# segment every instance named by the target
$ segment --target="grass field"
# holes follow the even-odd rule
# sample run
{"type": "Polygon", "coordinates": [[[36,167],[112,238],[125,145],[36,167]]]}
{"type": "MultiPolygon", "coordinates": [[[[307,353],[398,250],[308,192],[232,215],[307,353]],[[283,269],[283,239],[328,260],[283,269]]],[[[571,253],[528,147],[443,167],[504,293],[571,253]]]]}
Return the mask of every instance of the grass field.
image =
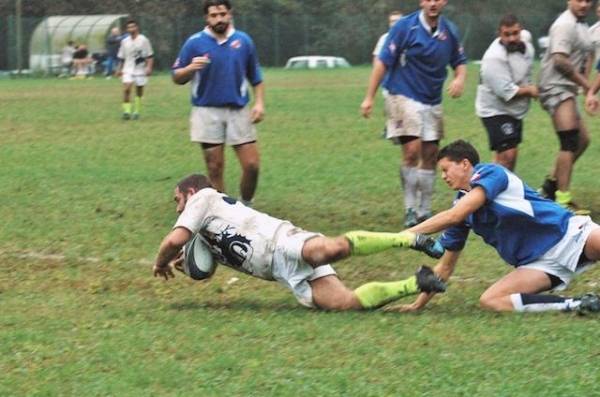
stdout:
{"type": "MultiPolygon", "coordinates": [[[[477,299],[486,287],[509,270],[492,250],[472,235],[447,294],[438,297],[420,314],[402,314],[389,312],[325,313],[302,309],[284,288],[220,268],[211,282],[195,283],[180,276],[167,283],[151,277],[150,265],[160,241],[176,219],[171,191],[178,178],[204,169],[199,149],[188,141],[188,88],[174,86],[166,75],[151,78],[142,121],[125,123],[119,119],[120,87],[116,80],[0,80],[0,375],[0,396],[191,396],[600,396],[600,318],[561,313],[533,315],[497,314],[480,311],[477,299]]],[[[370,69],[356,68],[338,71],[298,72],[266,69],[267,118],[260,126],[262,169],[255,207],[308,229],[334,235],[356,228],[394,231],[402,228],[403,209],[398,177],[399,149],[379,138],[383,121],[380,103],[372,120],[361,120],[358,110],[370,69]]],[[[535,103],[525,125],[525,136],[516,173],[536,187],[550,168],[558,145],[546,114],[535,103]]],[[[397,251],[343,261],[335,267],[348,285],[355,287],[369,280],[390,280],[408,277],[418,265],[436,263],[413,252],[397,251]]],[[[471,140],[489,161],[485,135],[473,108],[478,68],[471,66],[466,94],[459,100],[445,100],[447,141],[461,137],[471,140]]],[[[600,216],[600,182],[597,169],[599,119],[588,119],[593,143],[577,166],[572,189],[577,200],[600,216]]],[[[571,294],[600,290],[600,267],[581,276],[571,287],[571,294]]],[[[450,205],[454,194],[438,179],[434,209],[441,210],[450,205]]],[[[230,151],[226,178],[230,194],[237,195],[238,165],[230,151]]]]}

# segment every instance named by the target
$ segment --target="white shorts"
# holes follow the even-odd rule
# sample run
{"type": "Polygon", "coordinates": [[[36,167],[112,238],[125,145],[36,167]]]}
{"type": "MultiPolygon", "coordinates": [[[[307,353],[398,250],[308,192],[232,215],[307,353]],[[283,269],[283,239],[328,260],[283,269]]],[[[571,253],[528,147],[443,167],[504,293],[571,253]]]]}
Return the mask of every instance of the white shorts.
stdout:
{"type": "Polygon", "coordinates": [[[194,106],[191,111],[190,120],[191,129],[190,133],[192,142],[215,144],[225,144],[233,146],[252,142],[257,140],[257,135],[255,127],[251,120],[249,107],[245,107],[240,109],[236,108],[222,107],[198,107],[194,106]]]}
{"type": "Polygon", "coordinates": [[[539,100],[543,108],[552,116],[553,116],[556,111],[561,104],[567,100],[573,98],[577,106],[577,93],[560,87],[554,87],[548,90],[540,90],[539,96],[539,100]]]}
{"type": "Polygon", "coordinates": [[[541,257],[535,261],[526,265],[520,266],[518,268],[536,269],[560,278],[563,283],[554,289],[561,290],[565,289],[572,280],[576,274],[580,273],[588,268],[591,263],[578,265],[579,260],[582,254],[586,242],[591,232],[599,228],[600,226],[593,222],[589,216],[574,216],[570,218],[568,228],[564,237],[553,247],[541,257]]]}
{"type": "Polygon", "coordinates": [[[320,236],[319,233],[307,232],[291,224],[282,227],[278,234],[275,250],[273,256],[272,268],[273,278],[281,284],[292,291],[298,302],[304,306],[311,308],[315,307],[313,300],[311,286],[309,282],[323,277],[337,274],[331,265],[324,265],[314,268],[305,262],[302,258],[302,250],[306,241],[312,238],[320,236]]]}
{"type": "Polygon", "coordinates": [[[123,73],[122,78],[122,83],[125,84],[129,84],[133,83],[136,86],[144,86],[148,83],[148,79],[146,75],[144,74],[123,73]]]}
{"type": "Polygon", "coordinates": [[[426,142],[437,141],[443,139],[443,113],[441,104],[435,105],[430,105],[424,104],[402,95],[388,95],[385,100],[385,110],[387,114],[386,131],[386,138],[390,139],[407,136],[412,136],[417,137],[426,142]]]}

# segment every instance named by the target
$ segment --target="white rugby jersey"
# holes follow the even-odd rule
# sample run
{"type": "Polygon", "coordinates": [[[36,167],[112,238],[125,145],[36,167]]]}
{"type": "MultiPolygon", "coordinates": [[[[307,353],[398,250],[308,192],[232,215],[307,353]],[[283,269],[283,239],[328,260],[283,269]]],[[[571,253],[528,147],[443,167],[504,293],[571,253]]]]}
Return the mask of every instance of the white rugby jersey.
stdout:
{"type": "Polygon", "coordinates": [[[210,248],[216,260],[224,265],[236,270],[267,280],[273,280],[271,263],[275,246],[277,233],[281,225],[290,223],[257,211],[244,205],[240,202],[216,191],[211,188],[205,188],[193,195],[186,204],[185,208],[173,228],[182,227],[200,235],[210,248]]]}
{"type": "Polygon", "coordinates": [[[480,83],[477,89],[476,104],[476,114],[483,118],[501,115],[508,115],[518,119],[523,119],[528,111],[531,98],[526,96],[515,97],[519,87],[531,84],[532,67],[534,59],[534,49],[530,43],[524,41],[525,50],[524,54],[518,51],[509,53],[498,37],[491,44],[485,53],[481,61],[480,83]]]}
{"type": "Polygon", "coordinates": [[[150,41],[143,34],[138,34],[134,40],[131,36],[124,38],[121,42],[117,57],[123,61],[123,74],[145,75],[146,59],[154,55],[150,41]]]}

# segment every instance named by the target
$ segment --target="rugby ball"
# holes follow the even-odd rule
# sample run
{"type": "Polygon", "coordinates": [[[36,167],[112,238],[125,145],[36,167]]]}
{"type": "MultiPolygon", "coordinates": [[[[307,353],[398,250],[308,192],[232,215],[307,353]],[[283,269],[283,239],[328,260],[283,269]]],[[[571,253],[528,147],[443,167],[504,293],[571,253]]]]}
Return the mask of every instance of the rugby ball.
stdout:
{"type": "Polygon", "coordinates": [[[211,253],[209,248],[199,235],[197,233],[184,247],[184,258],[183,265],[184,273],[194,280],[202,280],[210,278],[213,274],[216,268],[216,264],[211,253]]]}

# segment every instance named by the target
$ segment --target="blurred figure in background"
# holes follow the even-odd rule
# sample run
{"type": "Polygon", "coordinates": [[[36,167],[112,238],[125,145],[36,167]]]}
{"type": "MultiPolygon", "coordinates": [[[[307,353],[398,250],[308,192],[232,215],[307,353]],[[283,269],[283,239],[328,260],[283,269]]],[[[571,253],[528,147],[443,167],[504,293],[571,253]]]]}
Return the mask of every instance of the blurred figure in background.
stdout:
{"type": "Polygon", "coordinates": [[[110,34],[106,40],[106,67],[105,74],[107,79],[111,78],[114,71],[114,67],[116,63],[119,49],[122,38],[123,38],[120,31],[118,27],[113,27],[110,34]]]}
{"type": "Polygon", "coordinates": [[[67,44],[63,48],[61,54],[61,62],[62,68],[61,73],[58,77],[64,77],[72,75],[73,59],[73,54],[75,53],[76,49],[74,42],[70,39],[67,44]]]}
{"type": "Polygon", "coordinates": [[[73,67],[75,71],[75,75],[74,78],[81,79],[85,79],[90,73],[89,67],[92,62],[92,58],[89,56],[89,52],[85,44],[79,44],[76,50],[73,54],[73,67]]]}
{"type": "Polygon", "coordinates": [[[138,24],[135,20],[131,19],[126,22],[127,33],[130,35],[122,40],[118,52],[119,63],[117,75],[122,77],[123,89],[123,120],[138,119],[141,111],[141,103],[144,92],[144,88],[148,81],[148,77],[152,72],[153,68],[154,54],[150,41],[144,35],[140,33],[138,24]],[[136,96],[132,107],[130,99],[132,85],[136,85],[136,96]]]}

